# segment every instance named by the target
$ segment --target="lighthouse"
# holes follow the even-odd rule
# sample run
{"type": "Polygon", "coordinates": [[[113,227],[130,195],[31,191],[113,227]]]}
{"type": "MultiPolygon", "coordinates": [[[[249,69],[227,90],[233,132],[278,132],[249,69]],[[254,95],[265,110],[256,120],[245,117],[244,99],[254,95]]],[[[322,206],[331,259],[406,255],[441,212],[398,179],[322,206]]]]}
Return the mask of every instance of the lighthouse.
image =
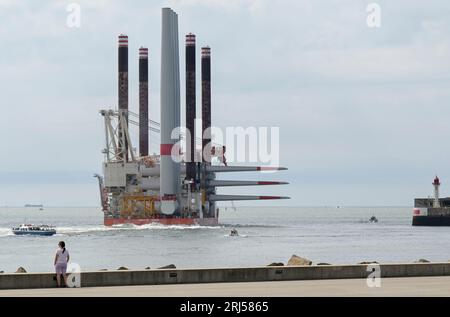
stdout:
{"type": "Polygon", "coordinates": [[[433,206],[434,208],[438,208],[440,207],[439,198],[439,191],[440,181],[437,175],[432,183],[434,187],[434,199],[433,206]]]}

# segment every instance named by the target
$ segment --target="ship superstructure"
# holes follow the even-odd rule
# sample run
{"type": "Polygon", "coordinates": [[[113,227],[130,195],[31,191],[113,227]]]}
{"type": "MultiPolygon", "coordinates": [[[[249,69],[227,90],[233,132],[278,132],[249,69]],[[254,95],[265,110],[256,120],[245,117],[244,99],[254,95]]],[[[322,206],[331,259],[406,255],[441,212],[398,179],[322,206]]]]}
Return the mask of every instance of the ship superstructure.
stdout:
{"type": "Polygon", "coordinates": [[[201,48],[202,138],[194,135],[196,114],[196,87],[195,34],[187,34],[186,40],[186,132],[181,133],[180,124],[180,82],[178,36],[178,15],[169,8],[162,8],[161,68],[161,80],[160,84],[161,112],[160,123],[149,119],[148,106],[148,50],[144,47],[139,49],[139,114],[132,113],[128,107],[128,36],[119,35],[118,64],[118,110],[101,110],[104,121],[105,141],[103,175],[94,175],[98,178],[105,225],[131,223],[139,225],[150,223],[218,225],[219,211],[215,202],[222,201],[283,199],[289,197],[271,196],[219,195],[216,191],[217,187],[232,186],[279,185],[288,183],[282,182],[217,180],[215,174],[229,172],[256,172],[266,170],[286,170],[280,167],[227,166],[224,147],[211,142],[211,48],[205,47],[201,48]],[[160,154],[149,155],[149,131],[160,133],[160,154]],[[139,125],[139,150],[135,150],[130,135],[129,125],[139,125]],[[195,147],[199,138],[201,149],[195,147]],[[219,165],[212,165],[214,160],[222,163],[219,165]]]}

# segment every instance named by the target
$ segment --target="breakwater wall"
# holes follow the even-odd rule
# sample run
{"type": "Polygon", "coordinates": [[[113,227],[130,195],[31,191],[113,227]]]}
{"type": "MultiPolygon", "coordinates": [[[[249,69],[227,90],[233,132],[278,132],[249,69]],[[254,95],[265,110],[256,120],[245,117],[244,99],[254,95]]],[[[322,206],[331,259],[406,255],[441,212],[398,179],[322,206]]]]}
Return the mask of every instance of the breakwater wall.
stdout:
{"type": "MultiPolygon", "coordinates": [[[[372,264],[361,264],[357,265],[335,265],[301,266],[259,267],[235,268],[180,269],[165,269],[134,271],[133,270],[113,271],[82,272],[72,277],[79,278],[80,287],[93,287],[139,285],[176,284],[203,283],[250,282],[300,280],[342,279],[367,278],[374,268],[372,264]]],[[[450,262],[448,263],[423,263],[401,264],[379,264],[379,270],[381,277],[409,277],[432,276],[450,276],[450,262]]],[[[0,274],[0,289],[25,289],[48,288],[56,287],[55,274],[51,273],[17,273],[13,274],[0,274]]]]}

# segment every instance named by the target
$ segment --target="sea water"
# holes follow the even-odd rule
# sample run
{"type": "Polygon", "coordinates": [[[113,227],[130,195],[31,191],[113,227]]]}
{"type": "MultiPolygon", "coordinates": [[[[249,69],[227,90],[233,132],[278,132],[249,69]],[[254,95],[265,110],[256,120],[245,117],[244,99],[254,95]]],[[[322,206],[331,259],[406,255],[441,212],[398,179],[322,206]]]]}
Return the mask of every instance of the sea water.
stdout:
{"type": "Polygon", "coordinates": [[[20,265],[30,272],[44,272],[53,271],[53,258],[59,240],[65,241],[73,262],[78,264],[82,270],[113,269],[123,266],[133,269],[155,268],[174,263],[178,268],[263,266],[273,262],[287,262],[292,254],[308,258],[315,263],[324,262],[335,264],[355,264],[362,261],[377,261],[383,263],[412,262],[422,258],[432,261],[450,261],[450,227],[412,227],[412,207],[256,207],[220,208],[220,227],[146,225],[142,226],[124,225],[113,227],[103,227],[103,217],[99,208],[75,208],[47,208],[41,211],[36,208],[0,208],[0,271],[14,272],[20,265]],[[10,228],[24,223],[56,225],[58,234],[52,237],[24,236],[14,236],[10,228]],[[229,236],[232,228],[238,229],[239,236],[229,236]],[[369,218],[374,215],[379,219],[378,223],[370,223],[369,218]]]}

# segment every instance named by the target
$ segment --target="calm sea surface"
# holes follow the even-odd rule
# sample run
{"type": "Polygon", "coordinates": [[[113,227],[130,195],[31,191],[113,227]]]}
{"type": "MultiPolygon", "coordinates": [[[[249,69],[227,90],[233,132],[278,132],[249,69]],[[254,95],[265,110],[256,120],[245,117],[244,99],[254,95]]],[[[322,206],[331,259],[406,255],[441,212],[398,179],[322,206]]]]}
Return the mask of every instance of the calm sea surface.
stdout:
{"type": "Polygon", "coordinates": [[[276,262],[286,262],[293,253],[311,259],[314,263],[325,262],[336,264],[349,264],[371,260],[387,263],[396,262],[412,262],[420,258],[436,261],[450,261],[450,227],[411,227],[411,208],[385,207],[320,208],[316,207],[239,207],[235,210],[221,208],[221,227],[189,227],[149,225],[140,227],[130,225],[108,228],[102,225],[102,214],[98,208],[50,208],[40,211],[35,208],[0,208],[0,271],[11,272],[22,266],[31,272],[53,271],[52,260],[58,241],[64,240],[71,254],[72,261],[80,265],[82,270],[113,269],[123,266],[133,269],[154,268],[172,263],[181,268],[206,267],[258,266],[276,262]],[[28,237],[14,236],[10,228],[25,222],[36,224],[51,224],[57,227],[58,234],[52,237],[28,237]],[[241,236],[230,238],[229,233],[232,228],[236,228],[241,236]],[[379,223],[369,223],[368,219],[373,215],[379,219],[379,223]]]}

